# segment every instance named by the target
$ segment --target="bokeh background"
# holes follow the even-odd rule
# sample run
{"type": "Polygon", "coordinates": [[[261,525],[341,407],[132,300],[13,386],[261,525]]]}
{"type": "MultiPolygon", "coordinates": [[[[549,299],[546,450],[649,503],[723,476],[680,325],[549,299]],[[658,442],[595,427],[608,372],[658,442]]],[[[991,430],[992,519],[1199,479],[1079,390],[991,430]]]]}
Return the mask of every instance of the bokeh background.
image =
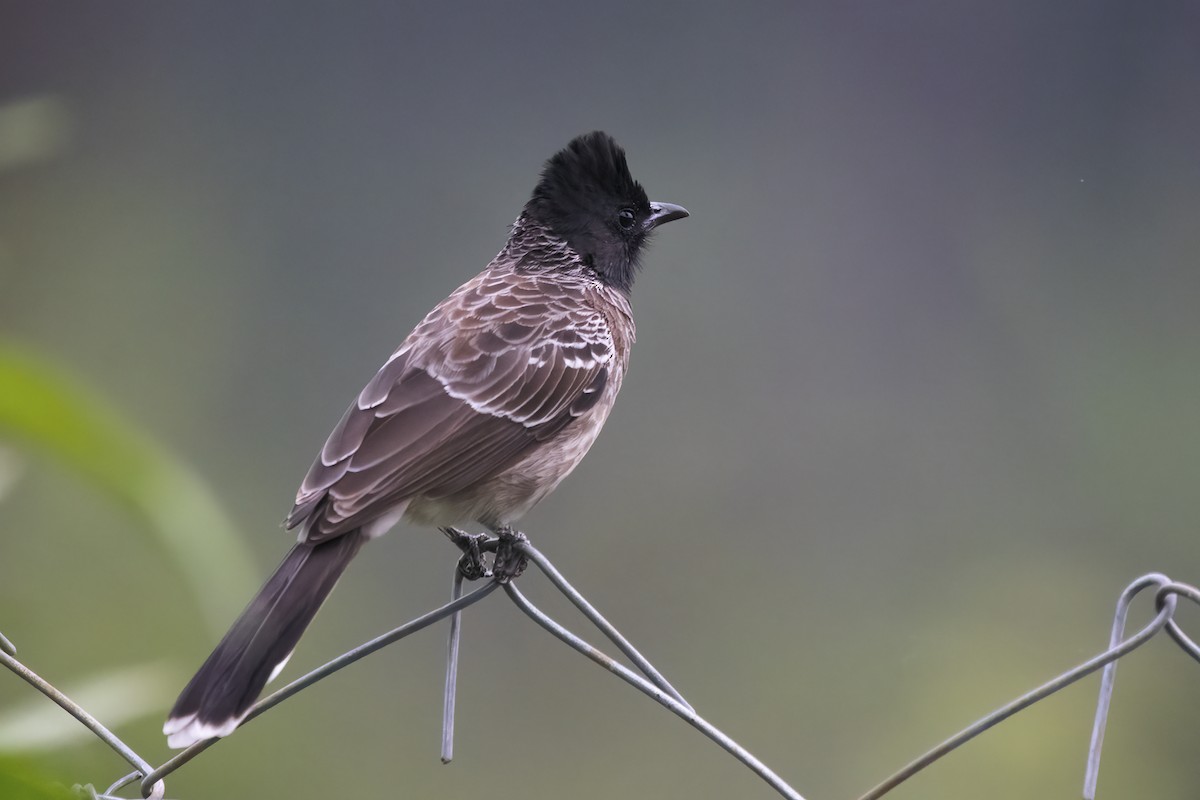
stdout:
{"type": "MultiPolygon", "coordinates": [[[[131,744],[156,764],[168,754],[157,727],[179,688],[290,541],[278,526],[315,451],[352,396],[423,313],[498,251],[544,160],[577,133],[601,127],[619,138],[652,198],[686,204],[693,216],[660,232],[633,297],[640,337],[621,401],[590,457],[523,526],[543,550],[712,719],[813,799],[855,797],[915,755],[993,708],[1103,648],[1117,592],[1149,569],[1200,581],[1200,157],[1200,6],[1193,2],[609,3],[585,4],[5,3],[0,11],[0,337],[74,385],[85,414],[102,404],[204,486],[219,511],[163,501],[210,561],[207,604],[147,520],[95,479],[123,462],[91,452],[92,476],[33,437],[7,432],[0,534],[0,627],[49,680],[85,691],[131,744]],[[214,513],[231,521],[239,548],[198,531],[214,513]]],[[[553,641],[498,596],[467,614],[455,763],[437,761],[444,628],[414,636],[288,702],[172,776],[170,797],[298,796],[771,798],[772,791],[676,718],[553,641]]],[[[1123,661],[1099,786],[1106,797],[1186,798],[1200,793],[1200,671],[1164,638],[1123,661]]],[[[895,792],[895,798],[1071,797],[1078,793],[1097,682],[1094,677],[1014,718],[895,792]]],[[[455,554],[436,532],[399,528],[354,565],[284,673],[291,676],[445,600],[455,554]]],[[[41,699],[13,677],[0,674],[0,726],[11,762],[61,781],[106,784],[124,771],[99,742],[32,736],[41,699]]],[[[532,576],[526,591],[578,628],[583,622],[532,576]]]]}

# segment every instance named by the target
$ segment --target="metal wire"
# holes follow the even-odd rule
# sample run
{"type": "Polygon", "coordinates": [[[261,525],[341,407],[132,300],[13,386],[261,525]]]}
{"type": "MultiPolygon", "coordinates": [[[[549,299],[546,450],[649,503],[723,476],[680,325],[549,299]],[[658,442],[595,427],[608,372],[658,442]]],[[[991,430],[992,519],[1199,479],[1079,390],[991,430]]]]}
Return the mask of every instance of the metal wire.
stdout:
{"type": "MultiPolygon", "coordinates": [[[[1199,660],[1196,644],[1178,626],[1172,617],[1174,613],[1176,597],[1182,596],[1200,605],[1200,591],[1189,585],[1173,582],[1166,576],[1159,573],[1150,573],[1134,581],[1122,593],[1118,600],[1110,641],[1110,646],[1122,637],[1129,606],[1134,596],[1149,586],[1158,586],[1155,598],[1161,617],[1165,612],[1167,616],[1166,626],[1170,635],[1183,650],[1199,660]]],[[[1115,682],[1117,663],[1116,659],[1106,666],[1102,678],[1085,773],[1083,800],[1095,800],[1097,788],[1102,745],[1115,682]]]]}
{"type": "MultiPolygon", "coordinates": [[[[1094,800],[1103,738],[1113,691],[1117,661],[1164,629],[1180,648],[1200,663],[1200,646],[1183,631],[1174,619],[1179,596],[1200,605],[1200,588],[1171,580],[1160,573],[1149,573],[1132,582],[1118,597],[1108,649],[977,721],[913,761],[862,796],[861,800],[876,800],[933,763],[1000,722],[1095,671],[1104,667],[1085,776],[1084,798],[1094,800]],[[1137,633],[1123,637],[1129,609],[1136,594],[1155,586],[1156,617],[1137,633]]],[[[656,669],[572,586],[540,551],[525,542],[516,546],[645,675],[645,679],[558,624],[526,599],[512,580],[502,586],[519,609],[560,640],[652,698],[695,727],[761,777],[780,794],[792,800],[804,800],[791,786],[730,738],[698,715],[656,669]]],[[[311,685],[375,651],[449,616],[452,620],[448,656],[442,747],[443,761],[449,761],[453,753],[454,707],[459,643],[461,636],[460,611],[487,596],[502,584],[495,579],[463,596],[461,575],[457,571],[450,602],[341,655],[258,702],[246,717],[247,722],[311,685]]],[[[139,780],[142,797],[161,798],[166,790],[162,779],[219,740],[211,739],[196,743],[155,769],[85,710],[15,658],[14,645],[0,633],[0,662],[73,716],[135,768],[100,794],[92,786],[80,787],[98,800],[121,800],[112,793],[139,780]]]]}
{"type": "Polygon", "coordinates": [[[694,711],[682,696],[625,637],[600,614],[562,575],[544,554],[531,545],[527,540],[516,545],[577,608],[624,654],[629,658],[650,681],[690,712],[694,711]]]}
{"type": "Polygon", "coordinates": [[[698,715],[687,705],[678,701],[664,690],[644,679],[567,630],[538,609],[524,597],[512,582],[504,584],[505,591],[519,608],[550,633],[590,659],[665,706],[709,738],[758,775],[781,795],[792,800],[805,800],[802,796],[762,762],[724,733],[698,715]]]}
{"type": "MultiPolygon", "coordinates": [[[[1100,756],[1113,692],[1118,661],[1114,659],[1104,667],[1089,748],[1083,792],[1083,800],[1094,800],[1098,778],[1100,756]]],[[[1123,636],[1130,605],[1136,595],[1149,586],[1163,587],[1170,584],[1170,578],[1159,573],[1150,573],[1132,582],[1120,595],[1117,602],[1109,642],[1110,649],[1118,646],[1123,636]]],[[[1164,604],[1160,614],[1167,608],[1164,604]]]]}
{"type": "MultiPolygon", "coordinates": [[[[876,800],[930,765],[990,728],[1022,710],[1120,658],[1145,643],[1168,624],[1175,610],[1174,596],[1168,597],[1162,602],[1155,618],[1139,632],[1124,641],[1120,640],[1129,603],[1138,592],[1150,585],[1169,586],[1170,580],[1156,572],[1137,579],[1126,588],[1119,600],[1113,628],[1114,634],[1112,646],[1107,650],[987,715],[917,758],[862,796],[859,800],[876,800]]],[[[1103,723],[1097,714],[1102,738],[1103,723]]],[[[1111,679],[1108,690],[1111,695],[1111,679]]],[[[1102,687],[1102,703],[1105,695],[1102,687]]]]}
{"type": "MultiPolygon", "coordinates": [[[[1200,646],[1180,629],[1176,621],[1172,618],[1167,627],[1168,633],[1177,644],[1196,661],[1200,663],[1200,646]]],[[[1166,592],[1184,597],[1200,606],[1200,590],[1193,586],[1186,584],[1172,582],[1172,583],[1159,589],[1159,598],[1166,592]]]]}
{"type": "MultiPolygon", "coordinates": [[[[150,765],[120,739],[89,713],[66,695],[15,658],[6,648],[0,655],[0,662],[9,669],[62,708],[87,728],[132,766],[144,775],[151,771],[150,765]]],[[[162,797],[163,788],[160,782],[149,782],[145,796],[162,797]]],[[[14,653],[16,649],[5,639],[14,653]]]]}
{"type": "MultiPolygon", "coordinates": [[[[458,666],[461,635],[461,611],[451,614],[447,651],[447,664],[444,693],[441,757],[442,764],[449,764],[453,758],[454,736],[454,723],[456,699],[458,666]]],[[[462,571],[456,566],[453,579],[451,596],[452,602],[461,597],[464,578],[462,571]]]]}
{"type": "MultiPolygon", "coordinates": [[[[490,581],[478,589],[392,630],[328,662],[256,703],[242,724],[248,722],[302,690],[362,658],[481,600],[500,586],[496,581],[490,581]]],[[[141,783],[142,797],[148,797],[148,786],[174,771],[220,740],[208,739],[190,746],[147,775],[141,783]]]]}
{"type": "Polygon", "coordinates": [[[124,787],[143,777],[144,773],[140,771],[135,771],[124,776],[116,781],[105,790],[104,794],[111,795],[115,792],[124,787]]]}
{"type": "MultiPolygon", "coordinates": [[[[687,710],[694,713],[693,709],[660,673],[570,584],[543,554],[522,537],[514,546],[527,558],[535,563],[557,588],[575,604],[588,619],[624,652],[651,682],[670,695],[687,710]]],[[[451,617],[448,647],[443,719],[442,750],[441,761],[449,764],[453,756],[454,716],[460,636],[460,611],[451,617]]],[[[443,532],[466,553],[473,552],[477,560],[479,553],[495,551],[500,539],[474,537],[452,528],[444,528],[443,532]]],[[[455,570],[451,596],[456,598],[461,591],[464,578],[463,565],[462,560],[455,570]]]]}

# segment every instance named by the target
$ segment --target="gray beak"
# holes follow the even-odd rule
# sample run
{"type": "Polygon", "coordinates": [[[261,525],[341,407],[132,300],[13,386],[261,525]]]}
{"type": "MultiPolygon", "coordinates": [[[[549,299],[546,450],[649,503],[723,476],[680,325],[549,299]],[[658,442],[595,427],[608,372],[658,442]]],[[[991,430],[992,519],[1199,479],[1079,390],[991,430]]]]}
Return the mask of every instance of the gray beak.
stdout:
{"type": "Polygon", "coordinates": [[[643,225],[647,231],[671,221],[684,218],[689,216],[689,212],[681,206],[669,203],[650,202],[651,213],[643,225]]]}

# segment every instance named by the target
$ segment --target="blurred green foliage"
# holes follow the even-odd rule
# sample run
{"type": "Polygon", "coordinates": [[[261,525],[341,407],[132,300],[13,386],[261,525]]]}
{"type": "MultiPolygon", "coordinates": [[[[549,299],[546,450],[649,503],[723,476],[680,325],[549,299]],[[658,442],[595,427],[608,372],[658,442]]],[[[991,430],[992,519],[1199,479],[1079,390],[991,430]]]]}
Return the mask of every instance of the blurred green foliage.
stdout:
{"type": "Polygon", "coordinates": [[[222,632],[232,614],[239,610],[256,579],[247,551],[209,488],[186,466],[105,403],[98,393],[45,357],[9,342],[0,341],[0,439],[12,440],[62,463],[135,514],[150,541],[169,559],[216,632],[222,632]],[[221,575],[229,591],[211,592],[213,575],[221,575]]]}
{"type": "Polygon", "coordinates": [[[49,775],[40,768],[25,760],[0,755],[0,798],[7,800],[74,800],[76,796],[55,778],[49,775]]]}
{"type": "MultiPolygon", "coordinates": [[[[14,444],[59,463],[133,514],[147,541],[171,563],[190,596],[218,633],[240,606],[253,581],[251,561],[236,532],[210,491],[185,465],[114,410],[94,390],[47,357],[9,342],[0,341],[0,441],[14,444]],[[211,591],[213,574],[220,574],[231,592],[211,591]]],[[[91,682],[68,695],[113,726],[156,710],[169,699],[173,677],[151,664],[92,676],[91,682]]],[[[34,694],[18,707],[9,707],[0,727],[0,749],[34,752],[59,749],[70,743],[94,742],[89,733],[49,701],[34,694]]],[[[73,796],[71,792],[46,776],[37,763],[14,756],[0,758],[0,798],[7,800],[47,800],[73,796]]],[[[52,537],[54,532],[39,532],[40,536],[52,537]]],[[[5,675],[0,680],[16,680],[5,675]]]]}

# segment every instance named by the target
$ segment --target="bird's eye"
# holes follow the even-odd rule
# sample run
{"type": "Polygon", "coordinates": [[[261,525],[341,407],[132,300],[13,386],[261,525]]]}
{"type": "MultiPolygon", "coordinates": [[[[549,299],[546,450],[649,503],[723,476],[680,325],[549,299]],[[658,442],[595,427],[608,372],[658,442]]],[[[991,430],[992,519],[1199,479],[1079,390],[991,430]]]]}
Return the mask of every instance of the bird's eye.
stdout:
{"type": "Polygon", "coordinates": [[[629,230],[633,228],[636,221],[636,217],[633,209],[625,208],[618,213],[618,221],[621,227],[625,230],[629,230]]]}

